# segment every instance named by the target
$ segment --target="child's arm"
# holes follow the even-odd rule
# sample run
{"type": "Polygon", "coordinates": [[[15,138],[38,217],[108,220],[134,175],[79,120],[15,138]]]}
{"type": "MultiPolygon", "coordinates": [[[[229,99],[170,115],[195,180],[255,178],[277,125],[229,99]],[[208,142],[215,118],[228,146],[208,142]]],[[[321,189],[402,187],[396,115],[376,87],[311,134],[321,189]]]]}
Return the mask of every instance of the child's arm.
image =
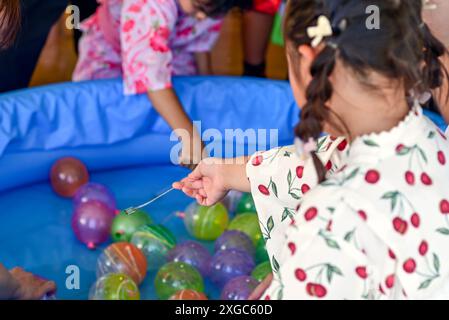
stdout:
{"type": "MultiPolygon", "coordinates": [[[[447,17],[449,14],[449,1],[445,0],[435,0],[431,2],[436,5],[436,9],[424,9],[423,16],[424,20],[428,25],[433,34],[449,49],[449,28],[447,28],[447,17]]],[[[449,84],[446,76],[445,76],[442,88],[433,93],[436,98],[438,103],[438,104],[446,121],[449,121],[449,102],[448,98],[449,92],[449,84]]],[[[447,54],[441,59],[447,71],[449,71],[449,57],[447,54]]]]}
{"type": "Polygon", "coordinates": [[[10,299],[33,300],[41,299],[45,295],[56,291],[56,286],[54,282],[41,279],[28,272],[27,272],[20,268],[15,268],[9,272],[1,263],[0,265],[0,299],[10,299]]]}
{"type": "Polygon", "coordinates": [[[178,130],[176,132],[182,141],[182,148],[180,160],[180,164],[190,167],[200,162],[203,148],[200,135],[184,110],[176,94],[172,88],[148,92],[148,96],[154,107],[169,125],[174,130],[178,130]]]}
{"type": "Polygon", "coordinates": [[[210,206],[221,200],[225,196],[229,190],[237,190],[243,192],[250,192],[250,184],[246,175],[246,164],[249,157],[241,157],[230,160],[214,158],[210,158],[204,159],[192,173],[182,180],[173,184],[174,189],[181,190],[189,196],[196,199],[201,205],[210,206]]]}
{"type": "Polygon", "coordinates": [[[201,75],[209,75],[213,74],[212,67],[211,59],[211,55],[210,52],[199,52],[195,53],[195,58],[198,69],[198,73],[201,75]]]}

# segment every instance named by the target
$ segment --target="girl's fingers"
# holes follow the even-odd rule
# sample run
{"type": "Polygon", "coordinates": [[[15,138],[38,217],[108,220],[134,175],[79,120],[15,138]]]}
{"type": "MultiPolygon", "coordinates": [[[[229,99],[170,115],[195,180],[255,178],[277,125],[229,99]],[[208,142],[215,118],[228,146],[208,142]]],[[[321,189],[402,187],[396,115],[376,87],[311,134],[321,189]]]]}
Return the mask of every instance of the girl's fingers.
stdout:
{"type": "Polygon", "coordinates": [[[178,182],[174,182],[172,185],[173,188],[177,190],[182,190],[184,184],[180,181],[178,182]]]}
{"type": "Polygon", "coordinates": [[[203,197],[207,197],[206,191],[202,188],[200,189],[198,189],[198,193],[203,197]]]}

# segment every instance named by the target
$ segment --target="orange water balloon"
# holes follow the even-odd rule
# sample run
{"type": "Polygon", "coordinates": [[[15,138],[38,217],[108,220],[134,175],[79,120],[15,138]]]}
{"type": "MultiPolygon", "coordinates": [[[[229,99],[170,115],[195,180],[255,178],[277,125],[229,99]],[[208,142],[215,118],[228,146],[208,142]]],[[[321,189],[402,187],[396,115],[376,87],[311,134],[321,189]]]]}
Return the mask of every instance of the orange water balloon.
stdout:
{"type": "Polygon", "coordinates": [[[79,160],[75,158],[71,157],[67,157],[57,160],[53,165],[50,172],[50,179],[53,190],[59,195],[63,197],[70,197],[74,196],[79,187],[89,182],[89,174],[85,165],[79,160]]]}
{"type": "Polygon", "coordinates": [[[125,242],[116,242],[107,247],[99,257],[97,263],[97,277],[100,277],[106,274],[113,273],[124,273],[131,277],[138,285],[142,283],[145,278],[147,271],[147,260],[143,253],[133,244],[125,242]]]}
{"type": "Polygon", "coordinates": [[[194,290],[189,289],[185,289],[177,292],[172,296],[168,299],[171,300],[208,300],[205,294],[203,293],[198,292],[194,290]]]}

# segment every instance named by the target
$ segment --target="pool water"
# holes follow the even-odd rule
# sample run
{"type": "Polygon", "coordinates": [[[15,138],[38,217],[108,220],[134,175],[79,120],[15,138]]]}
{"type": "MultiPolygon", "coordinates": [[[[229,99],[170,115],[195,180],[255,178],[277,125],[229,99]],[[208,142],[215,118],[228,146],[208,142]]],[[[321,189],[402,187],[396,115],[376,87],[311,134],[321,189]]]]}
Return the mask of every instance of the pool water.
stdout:
{"type": "MultiPolygon", "coordinates": [[[[20,266],[31,272],[55,281],[58,288],[57,299],[87,299],[90,287],[95,281],[96,259],[108,243],[102,245],[92,252],[77,240],[71,228],[72,204],[70,199],[61,198],[54,194],[49,183],[40,183],[12,190],[0,194],[0,261],[8,268],[20,266]],[[71,265],[79,266],[80,273],[80,288],[71,290],[66,287],[66,268],[71,265]]],[[[122,209],[142,203],[170,187],[172,182],[183,177],[189,172],[185,169],[172,166],[148,166],[93,173],[90,181],[105,184],[115,193],[118,207],[122,209]]],[[[176,212],[184,209],[192,200],[178,191],[174,191],[149,206],[146,210],[156,223],[162,223],[174,233],[179,243],[190,238],[181,219],[176,216],[176,212]]],[[[141,287],[141,299],[157,299],[153,284],[156,272],[148,273],[141,287]]],[[[206,294],[211,298],[219,298],[219,291],[206,281],[206,294]]],[[[213,243],[202,242],[212,251],[213,243]]]]}

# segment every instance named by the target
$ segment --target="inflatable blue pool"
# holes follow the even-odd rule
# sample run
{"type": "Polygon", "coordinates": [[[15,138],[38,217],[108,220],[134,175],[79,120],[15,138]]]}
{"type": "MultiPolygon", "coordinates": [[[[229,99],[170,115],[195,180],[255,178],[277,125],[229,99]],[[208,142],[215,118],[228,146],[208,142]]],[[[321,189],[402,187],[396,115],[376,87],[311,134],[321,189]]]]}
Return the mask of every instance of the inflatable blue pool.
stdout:
{"type": "MultiPolygon", "coordinates": [[[[171,141],[169,128],[153,109],[145,96],[123,97],[120,79],[72,84],[62,84],[14,92],[0,96],[0,262],[9,268],[20,266],[43,277],[56,281],[58,286],[57,299],[87,299],[90,287],[95,281],[96,259],[107,243],[93,252],[77,241],[71,229],[72,202],[54,195],[48,182],[48,173],[52,163],[62,156],[75,156],[86,164],[91,174],[91,181],[106,184],[115,194],[120,208],[138,204],[166,189],[174,181],[184,176],[188,171],[171,164],[169,152],[177,141],[171,141]],[[67,267],[76,265],[80,271],[80,289],[66,287],[67,267]]],[[[289,144],[293,139],[292,129],[298,118],[298,111],[287,82],[219,77],[182,77],[175,79],[175,88],[192,119],[200,121],[201,131],[218,133],[209,137],[211,146],[222,146],[222,150],[228,150],[226,156],[239,155],[275,146],[289,144]],[[239,136],[225,134],[226,129],[255,130],[262,133],[255,143],[239,136]]],[[[174,232],[179,242],[189,238],[182,221],[174,213],[185,208],[192,201],[175,191],[146,209],[156,222],[162,223],[174,232]]],[[[156,299],[153,286],[154,273],[150,273],[141,287],[142,299],[156,299]]],[[[217,289],[207,284],[206,293],[213,298],[218,296],[217,289]]],[[[438,115],[428,115],[444,129],[445,124],[438,115]]]]}

